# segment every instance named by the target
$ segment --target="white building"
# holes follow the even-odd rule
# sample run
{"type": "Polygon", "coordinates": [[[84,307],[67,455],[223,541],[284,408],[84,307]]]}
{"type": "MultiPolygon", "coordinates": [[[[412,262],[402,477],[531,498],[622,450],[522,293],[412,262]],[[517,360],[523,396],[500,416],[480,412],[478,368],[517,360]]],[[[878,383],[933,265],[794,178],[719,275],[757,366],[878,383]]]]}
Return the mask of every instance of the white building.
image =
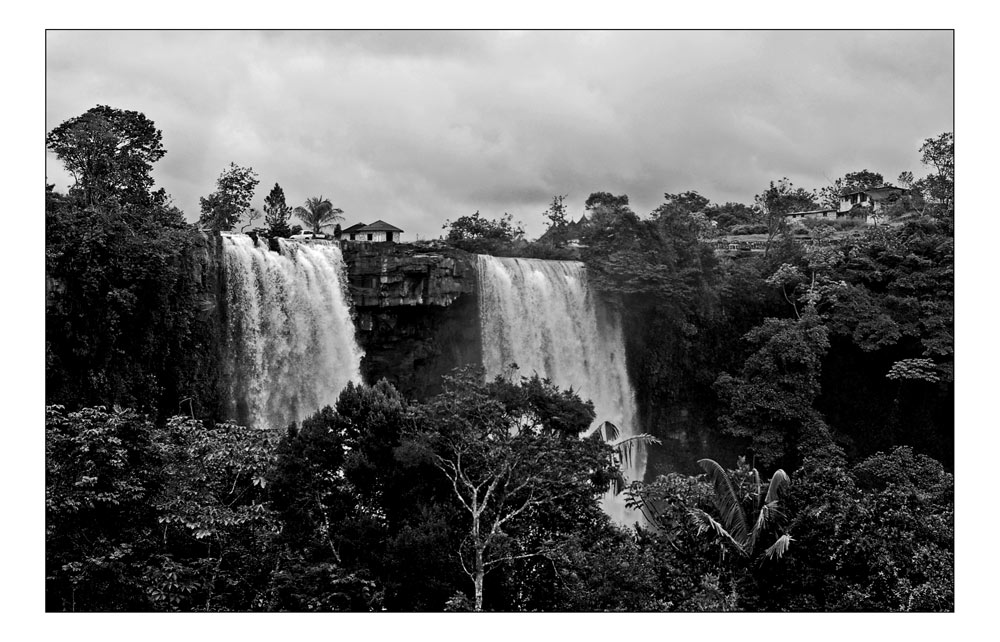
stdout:
{"type": "Polygon", "coordinates": [[[400,242],[403,230],[381,220],[377,220],[376,222],[369,225],[359,223],[342,230],[341,235],[341,240],[354,241],[379,242],[400,242]]]}
{"type": "Polygon", "coordinates": [[[868,207],[872,212],[865,217],[868,224],[873,224],[878,214],[882,213],[887,205],[904,194],[906,190],[889,185],[879,187],[853,191],[841,195],[839,211],[839,216],[844,216],[856,207],[868,207]]]}
{"type": "Polygon", "coordinates": [[[822,209],[794,212],[786,214],[786,218],[791,222],[795,222],[808,219],[835,220],[837,217],[837,210],[833,208],[824,208],[822,209]]]}

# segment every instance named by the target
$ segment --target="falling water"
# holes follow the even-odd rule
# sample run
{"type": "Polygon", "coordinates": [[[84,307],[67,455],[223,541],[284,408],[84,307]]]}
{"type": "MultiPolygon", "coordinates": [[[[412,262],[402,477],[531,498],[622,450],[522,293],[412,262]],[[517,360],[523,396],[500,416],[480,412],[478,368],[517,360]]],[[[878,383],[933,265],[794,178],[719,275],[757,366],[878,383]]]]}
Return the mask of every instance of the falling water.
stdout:
{"type": "MultiPolygon", "coordinates": [[[[619,318],[608,310],[601,314],[587,283],[585,268],[581,262],[507,258],[479,255],[477,259],[483,344],[483,360],[488,376],[500,374],[513,362],[524,375],[537,373],[563,389],[573,388],[581,397],[592,400],[596,414],[595,427],[607,420],[618,427],[621,440],[637,434],[636,410],[633,391],[627,377],[623,334],[619,318]]],[[[603,499],[604,510],[619,523],[626,524],[642,520],[641,514],[628,510],[624,504],[624,496],[610,494],[603,499]]],[[[636,443],[632,458],[624,472],[627,482],[643,479],[647,453],[636,443]]]]}
{"type": "Polygon", "coordinates": [[[246,235],[224,235],[226,308],[225,365],[233,418],[257,427],[282,427],[293,421],[300,421],[324,406],[334,404],[339,394],[349,381],[360,382],[360,363],[362,352],[355,341],[354,329],[346,296],[343,259],[339,248],[333,244],[306,244],[278,239],[280,252],[274,252],[246,235]]]}

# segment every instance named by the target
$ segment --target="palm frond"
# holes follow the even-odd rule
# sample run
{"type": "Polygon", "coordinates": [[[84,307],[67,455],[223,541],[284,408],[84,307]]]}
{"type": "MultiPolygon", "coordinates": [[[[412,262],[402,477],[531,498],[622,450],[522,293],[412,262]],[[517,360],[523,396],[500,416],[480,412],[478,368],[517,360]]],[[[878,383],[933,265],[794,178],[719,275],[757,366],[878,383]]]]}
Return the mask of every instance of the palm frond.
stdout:
{"type": "Polygon", "coordinates": [[[756,521],[750,531],[747,543],[747,549],[752,551],[757,541],[782,514],[778,508],[778,501],[773,502],[765,503],[759,510],[756,521]]]}
{"type": "Polygon", "coordinates": [[[311,228],[318,232],[321,228],[326,227],[335,221],[339,220],[343,220],[343,210],[334,207],[330,201],[322,196],[317,197],[310,197],[306,199],[305,207],[298,207],[294,208],[293,213],[301,220],[311,228]]]}
{"type": "Polygon", "coordinates": [[[763,555],[765,559],[780,559],[788,550],[793,539],[790,535],[784,534],[775,541],[775,543],[766,550],[763,555]]]}
{"type": "Polygon", "coordinates": [[[619,430],[616,425],[608,421],[605,421],[600,425],[599,430],[603,436],[605,442],[613,442],[619,438],[619,430]]]}
{"type": "Polygon", "coordinates": [[[663,442],[653,436],[645,433],[641,433],[620,440],[612,444],[623,466],[626,468],[631,467],[633,454],[636,449],[651,444],[659,444],[663,442]]]}
{"type": "Polygon", "coordinates": [[[790,484],[790,477],[781,469],[779,469],[772,475],[765,500],[765,504],[770,504],[778,501],[779,497],[790,484]]]}
{"type": "Polygon", "coordinates": [[[716,462],[710,459],[701,459],[697,463],[704,471],[713,485],[715,492],[716,504],[723,522],[728,530],[737,541],[746,542],[749,535],[750,526],[744,509],[741,503],[737,492],[728,473],[716,462]]]}
{"type": "Polygon", "coordinates": [[[707,531],[711,531],[721,540],[723,544],[727,544],[738,551],[745,556],[747,552],[742,544],[735,539],[728,531],[725,527],[704,511],[699,509],[692,509],[689,513],[690,517],[697,527],[697,531],[699,535],[707,531]]]}

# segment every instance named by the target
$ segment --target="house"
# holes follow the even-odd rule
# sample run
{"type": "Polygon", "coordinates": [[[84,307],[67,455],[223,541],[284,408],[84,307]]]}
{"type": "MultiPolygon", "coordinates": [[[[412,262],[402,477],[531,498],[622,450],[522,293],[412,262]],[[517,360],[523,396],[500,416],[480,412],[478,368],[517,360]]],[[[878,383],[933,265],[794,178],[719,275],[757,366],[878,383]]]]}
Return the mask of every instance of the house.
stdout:
{"type": "Polygon", "coordinates": [[[364,223],[357,223],[341,230],[340,240],[348,240],[353,241],[362,239],[356,238],[358,231],[367,225],[364,223]]]}
{"type": "Polygon", "coordinates": [[[886,184],[880,187],[863,189],[847,192],[841,195],[838,216],[842,217],[856,207],[870,207],[871,213],[866,216],[866,222],[872,225],[877,215],[883,212],[887,205],[897,199],[905,193],[905,189],[886,184]]]}
{"type": "Polygon", "coordinates": [[[400,242],[403,230],[381,220],[377,221],[369,225],[361,223],[356,224],[342,230],[341,235],[341,240],[356,241],[381,242],[400,242]]]}
{"type": "Polygon", "coordinates": [[[792,212],[785,214],[786,219],[790,222],[798,222],[808,219],[833,220],[837,218],[837,210],[833,208],[824,208],[820,209],[804,211],[792,212]]]}

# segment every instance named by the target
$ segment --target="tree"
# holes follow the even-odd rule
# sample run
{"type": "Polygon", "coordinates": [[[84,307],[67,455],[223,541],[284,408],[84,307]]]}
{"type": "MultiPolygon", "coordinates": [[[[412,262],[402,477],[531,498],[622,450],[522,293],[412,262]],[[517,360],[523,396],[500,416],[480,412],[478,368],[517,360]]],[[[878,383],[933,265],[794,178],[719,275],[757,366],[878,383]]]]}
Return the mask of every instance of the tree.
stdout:
{"type": "Polygon", "coordinates": [[[736,436],[750,437],[753,450],[764,463],[776,462],[787,456],[837,452],[822,416],[812,405],[819,395],[822,359],[829,347],[829,332],[811,304],[795,319],[769,318],[746,334],[745,338],[756,350],[746,359],[739,377],[734,377],[725,372],[716,380],[715,388],[725,406],[719,418],[724,431],[736,436]]]}
{"type": "Polygon", "coordinates": [[[514,225],[512,214],[506,213],[498,219],[487,219],[477,210],[474,214],[460,217],[453,222],[447,220],[442,228],[448,230],[446,237],[447,241],[488,240],[511,242],[523,237],[524,231],[520,224],[514,225]]]}
{"type": "Polygon", "coordinates": [[[722,205],[711,204],[705,208],[706,215],[717,223],[720,229],[729,229],[736,225],[743,225],[753,223],[756,216],[756,214],[752,208],[741,203],[729,202],[722,205]]]}
{"type": "Polygon", "coordinates": [[[267,226],[269,236],[274,237],[282,237],[286,238],[292,235],[288,223],[292,210],[287,204],[284,192],[278,183],[276,183],[264,201],[264,206],[265,222],[267,226]]]}
{"type": "Polygon", "coordinates": [[[243,168],[231,162],[230,167],[223,171],[217,180],[217,190],[207,197],[200,197],[201,215],[199,223],[202,227],[215,230],[230,231],[244,217],[249,209],[255,189],[259,182],[256,172],[250,167],[243,168]]]}
{"type": "Polygon", "coordinates": [[[81,115],[64,122],[47,134],[46,145],[61,161],[74,178],[73,192],[81,194],[85,204],[92,205],[114,202],[120,205],[146,206],[165,200],[165,194],[161,191],[151,195],[150,190],[154,182],[151,175],[152,165],[166,154],[161,142],[162,135],[152,122],[139,112],[98,105],[81,115]]]}
{"type": "Polygon", "coordinates": [[[627,195],[621,195],[615,196],[608,192],[593,192],[585,201],[585,209],[589,211],[594,211],[601,208],[612,209],[628,207],[629,203],[629,199],[627,195]]]}
{"type": "Polygon", "coordinates": [[[244,234],[247,228],[252,226],[254,221],[262,217],[262,212],[256,208],[250,208],[246,211],[245,218],[246,223],[241,227],[240,232],[244,234]]]}
{"type": "Polygon", "coordinates": [[[489,219],[482,216],[478,210],[472,215],[461,216],[453,222],[449,220],[445,221],[443,228],[448,230],[445,240],[456,247],[473,253],[492,253],[501,252],[509,248],[516,243],[523,241],[524,235],[524,229],[520,222],[514,224],[512,214],[506,213],[498,219],[489,219]]]}
{"type": "Polygon", "coordinates": [[[156,471],[162,463],[162,455],[152,439],[152,424],[134,411],[100,407],[68,412],[61,406],[46,406],[45,447],[46,609],[50,611],[145,610],[150,608],[143,585],[143,564],[148,556],[156,517],[151,504],[158,482],[156,471]]]}
{"type": "Polygon", "coordinates": [[[160,554],[151,557],[149,596],[159,610],[181,610],[226,611],[259,609],[264,602],[275,560],[270,546],[278,525],[267,499],[267,474],[273,463],[276,440],[275,432],[224,423],[208,425],[191,417],[169,418],[165,427],[153,433],[164,455],[163,466],[158,472],[160,483],[153,504],[158,514],[156,536],[162,543],[160,554]]]}
{"type": "MultiPolygon", "coordinates": [[[[277,447],[276,460],[269,478],[270,497],[281,524],[278,542],[287,553],[285,568],[276,577],[276,607],[282,610],[310,611],[323,610],[371,610],[377,608],[380,592],[366,575],[357,551],[379,544],[382,529],[366,529],[370,541],[358,543],[350,530],[362,519],[357,492],[345,475],[345,463],[348,452],[348,432],[364,430],[352,423],[351,410],[343,406],[360,393],[370,404],[360,410],[378,417],[384,417],[384,385],[371,389],[350,387],[338,399],[338,408],[346,411],[342,414],[327,406],[297,425],[293,423],[277,447]]],[[[397,401],[391,420],[398,421],[400,407],[397,401]]],[[[398,393],[390,391],[398,400],[398,393]]]]}
{"type": "MultiPolygon", "coordinates": [[[[607,448],[600,440],[583,440],[565,433],[579,429],[584,423],[573,419],[561,429],[545,423],[530,390],[513,390],[501,381],[490,384],[482,382],[480,371],[466,370],[445,378],[445,391],[422,408],[417,422],[423,428],[411,433],[406,448],[427,458],[447,480],[453,496],[468,518],[466,534],[457,553],[463,568],[474,584],[474,610],[483,610],[485,574],[502,564],[551,552],[551,543],[535,542],[530,527],[520,539],[507,533],[517,527],[517,520],[556,509],[560,502],[575,498],[589,506],[591,511],[596,510],[596,494],[606,489],[611,477],[608,469],[607,448]]],[[[567,417],[580,417],[579,413],[571,412],[567,417]]]]}
{"type": "Polygon", "coordinates": [[[321,234],[322,228],[344,219],[342,209],[334,207],[329,200],[320,196],[307,198],[304,208],[300,206],[294,209],[294,214],[309,228],[316,234],[321,234]]]}
{"type": "Polygon", "coordinates": [[[755,205],[767,226],[767,242],[765,246],[765,257],[769,253],[774,237],[787,228],[785,216],[791,212],[812,210],[818,208],[814,195],[802,188],[795,188],[786,176],[777,182],[771,181],[768,189],[755,196],[755,205]]]}
{"type": "Polygon", "coordinates": [[[557,195],[553,197],[552,202],[547,210],[542,214],[548,221],[547,225],[550,229],[561,227],[567,223],[566,212],[566,207],[564,203],[565,195],[557,195]]]}
{"type": "Polygon", "coordinates": [[[929,200],[951,206],[954,198],[954,136],[952,132],[946,132],[935,137],[926,139],[920,149],[922,163],[926,166],[933,167],[935,171],[920,181],[920,185],[927,196],[929,200]]]}
{"type": "Polygon", "coordinates": [[[779,566],[772,566],[770,573],[756,577],[754,598],[747,606],[759,610],[824,611],[949,611],[954,609],[954,480],[939,463],[906,447],[878,453],[851,468],[842,461],[806,461],[797,474],[784,503],[790,518],[788,530],[794,534],[795,545],[779,566]]]}
{"type": "Polygon", "coordinates": [[[664,193],[665,202],[658,207],[652,214],[654,219],[661,218],[667,218],[679,216],[686,216],[705,211],[709,204],[709,200],[695,191],[688,191],[678,194],[664,193]]]}

